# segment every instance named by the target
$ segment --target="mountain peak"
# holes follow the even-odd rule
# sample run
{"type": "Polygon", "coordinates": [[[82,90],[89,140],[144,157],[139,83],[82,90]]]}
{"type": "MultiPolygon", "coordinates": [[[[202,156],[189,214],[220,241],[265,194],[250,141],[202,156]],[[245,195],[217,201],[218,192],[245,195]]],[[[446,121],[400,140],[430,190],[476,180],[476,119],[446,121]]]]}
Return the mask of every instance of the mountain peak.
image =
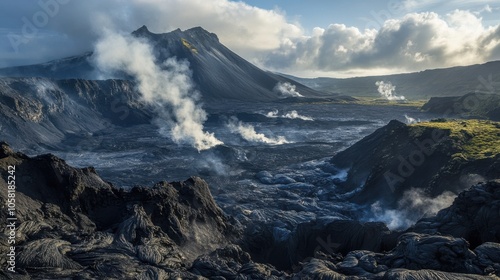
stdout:
{"type": "Polygon", "coordinates": [[[188,36],[194,39],[205,39],[203,40],[210,39],[219,42],[217,35],[206,30],[200,26],[191,28],[183,31],[178,28],[170,32],[162,34],[157,34],[153,33],[148,29],[146,25],[143,26],[136,30],[132,32],[132,35],[138,37],[148,37],[153,35],[166,36],[172,35],[182,37],[188,36]]]}
{"type": "Polygon", "coordinates": [[[144,25],[142,26],[138,29],[132,32],[133,35],[138,36],[142,35],[151,34],[151,33],[147,27],[148,26],[144,25]]]}
{"type": "Polygon", "coordinates": [[[215,33],[212,33],[199,26],[197,27],[195,27],[185,30],[184,33],[192,37],[199,37],[197,38],[207,37],[213,39],[214,39],[218,42],[220,41],[215,33]]]}

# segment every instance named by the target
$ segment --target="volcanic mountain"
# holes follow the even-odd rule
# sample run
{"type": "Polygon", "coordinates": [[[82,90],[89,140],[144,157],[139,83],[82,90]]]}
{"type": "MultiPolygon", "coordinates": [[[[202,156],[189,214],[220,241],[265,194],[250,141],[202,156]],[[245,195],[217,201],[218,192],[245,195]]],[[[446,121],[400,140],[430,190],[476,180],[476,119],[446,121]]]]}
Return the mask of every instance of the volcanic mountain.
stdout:
{"type": "MultiPolygon", "coordinates": [[[[150,123],[156,114],[142,100],[134,78],[122,72],[103,75],[96,65],[94,54],[90,51],[79,56],[75,56],[40,64],[0,69],[0,88],[0,129],[4,140],[16,143],[21,147],[37,147],[41,143],[53,148],[64,140],[71,142],[73,138],[92,138],[96,132],[105,130],[116,125],[123,127],[150,123]]],[[[353,100],[353,98],[330,95],[313,90],[299,83],[269,72],[264,71],[245,60],[221,44],[217,36],[199,27],[183,31],[178,29],[166,34],[153,34],[144,25],[130,35],[148,42],[152,48],[158,64],[172,57],[188,62],[196,89],[201,93],[201,100],[205,108],[222,105],[226,106],[231,102],[286,102],[314,100],[336,101],[353,100]],[[284,85],[293,93],[298,93],[302,96],[288,97],[274,88],[278,85],[284,85]]]]}
{"type": "MultiPolygon", "coordinates": [[[[236,54],[222,44],[216,35],[198,27],[183,31],[179,29],[163,34],[151,33],[145,25],[133,32],[132,36],[147,40],[155,52],[158,63],[175,56],[178,60],[185,60],[189,62],[193,80],[202,94],[203,101],[208,102],[220,100],[257,101],[272,101],[285,97],[274,89],[280,83],[288,83],[301,95],[305,97],[326,97],[324,94],[289,79],[260,69],[236,54]]],[[[40,64],[0,69],[0,75],[12,77],[42,77],[54,79],[83,79],[92,80],[100,78],[99,72],[93,64],[93,52],[88,52],[81,55],[48,62],[40,64]]],[[[123,75],[118,75],[112,78],[130,79],[123,75]]],[[[332,94],[326,96],[331,98],[332,94]]]]}

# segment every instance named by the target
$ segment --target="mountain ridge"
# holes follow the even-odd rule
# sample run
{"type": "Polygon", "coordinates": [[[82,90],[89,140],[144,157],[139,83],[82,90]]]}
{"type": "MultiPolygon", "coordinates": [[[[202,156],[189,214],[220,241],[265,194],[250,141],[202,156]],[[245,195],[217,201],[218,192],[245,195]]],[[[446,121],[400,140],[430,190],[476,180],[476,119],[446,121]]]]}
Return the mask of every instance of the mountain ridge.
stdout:
{"type": "MultiPolygon", "coordinates": [[[[137,38],[143,38],[150,44],[158,61],[164,61],[168,58],[175,57],[179,60],[188,60],[194,82],[197,88],[202,94],[202,100],[206,103],[216,102],[220,100],[251,101],[257,101],[266,102],[287,99],[276,90],[276,86],[282,83],[287,83],[305,98],[326,98],[335,99],[335,97],[312,89],[290,79],[263,70],[247,61],[220,43],[216,34],[207,31],[201,27],[196,27],[183,31],[177,29],[167,33],[158,34],[150,32],[146,25],[130,33],[137,38]]],[[[53,79],[73,79],[102,80],[103,76],[93,64],[93,52],[88,52],[81,55],[51,61],[46,63],[0,69],[0,76],[17,77],[43,77],[53,79]]],[[[131,77],[116,72],[114,76],[108,78],[130,79],[131,77]]],[[[346,96],[337,100],[352,100],[346,96]]]]}
{"type": "Polygon", "coordinates": [[[421,110],[428,112],[441,115],[445,117],[477,118],[484,119],[489,119],[495,121],[500,121],[500,94],[490,94],[484,93],[472,92],[461,96],[433,97],[426,103],[422,106],[421,110]]]}
{"type": "Polygon", "coordinates": [[[500,82],[500,61],[490,61],[482,64],[476,64],[464,66],[457,66],[444,68],[428,69],[416,72],[384,75],[344,78],[330,78],[326,77],[310,78],[302,78],[284,74],[283,75],[289,78],[321,91],[351,96],[361,96],[380,97],[375,82],[380,81],[391,82],[396,88],[397,95],[402,95],[409,99],[428,99],[432,97],[463,95],[472,92],[477,92],[495,94],[500,93],[498,86],[500,82]]]}

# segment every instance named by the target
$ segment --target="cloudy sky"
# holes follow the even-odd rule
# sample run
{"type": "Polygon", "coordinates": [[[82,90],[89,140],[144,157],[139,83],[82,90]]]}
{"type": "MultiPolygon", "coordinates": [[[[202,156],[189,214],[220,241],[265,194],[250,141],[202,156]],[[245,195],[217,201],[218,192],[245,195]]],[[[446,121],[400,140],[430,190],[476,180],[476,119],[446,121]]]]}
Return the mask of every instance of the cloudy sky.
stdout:
{"type": "Polygon", "coordinates": [[[270,70],[308,77],[323,76],[344,77],[418,71],[424,69],[473,64],[500,59],[500,3],[496,0],[452,0],[448,1],[422,0],[335,0],[249,0],[241,1],[219,0],[84,0],[41,0],[37,1],[4,1],[0,10],[0,67],[44,62],[53,59],[79,54],[93,49],[94,44],[106,29],[129,33],[143,25],[147,25],[150,31],[157,33],[167,32],[177,28],[186,29],[199,25],[218,35],[222,43],[253,63],[270,70]]]}

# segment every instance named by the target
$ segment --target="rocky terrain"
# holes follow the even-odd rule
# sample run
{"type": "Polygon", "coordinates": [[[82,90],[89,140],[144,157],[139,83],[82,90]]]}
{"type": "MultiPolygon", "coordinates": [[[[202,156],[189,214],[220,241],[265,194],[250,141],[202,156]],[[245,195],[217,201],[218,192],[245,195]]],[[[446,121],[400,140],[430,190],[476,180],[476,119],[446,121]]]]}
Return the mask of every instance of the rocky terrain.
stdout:
{"type": "MultiPolygon", "coordinates": [[[[264,227],[241,228],[235,218],[226,216],[212,198],[208,185],[201,178],[191,178],[183,182],[161,182],[151,187],[135,187],[128,190],[121,189],[101,179],[93,168],[76,169],[69,166],[62,160],[50,154],[32,157],[14,151],[5,143],[0,143],[1,194],[0,219],[7,221],[8,166],[16,165],[16,235],[16,273],[2,271],[2,277],[8,279],[51,279],[77,277],[76,279],[354,279],[494,279],[500,275],[500,181],[491,181],[479,184],[461,193],[451,207],[443,210],[436,216],[422,220],[405,232],[390,231],[383,223],[365,223],[349,220],[323,221],[318,220],[301,224],[286,238],[280,238],[264,227]]],[[[4,229],[1,239],[1,263],[6,267],[9,229],[4,229]]]]}
{"type": "Polygon", "coordinates": [[[490,94],[475,92],[469,93],[462,96],[438,97],[432,97],[427,103],[422,106],[422,110],[428,112],[438,114],[447,117],[476,118],[483,119],[489,119],[495,121],[500,121],[500,95],[496,94],[490,94]]]}
{"type": "Polygon", "coordinates": [[[5,140],[15,143],[20,147],[30,147],[35,150],[38,145],[42,144],[46,147],[53,148],[62,146],[64,141],[69,141],[73,138],[84,138],[97,132],[114,126],[129,127],[141,124],[149,124],[153,116],[153,111],[141,100],[140,95],[135,89],[134,83],[126,80],[113,80],[93,81],[77,79],[69,80],[54,80],[43,78],[1,78],[0,83],[0,130],[5,140]]]}
{"type": "Polygon", "coordinates": [[[335,155],[330,161],[338,167],[349,169],[347,181],[342,184],[343,190],[352,192],[351,199],[359,204],[370,204],[376,202],[394,208],[409,190],[419,190],[431,197],[436,197],[446,192],[458,193],[474,184],[482,181],[500,178],[500,153],[498,149],[500,142],[500,124],[495,122],[472,120],[443,120],[439,119],[430,122],[407,125],[395,120],[366,137],[347,149],[335,155]]]}

